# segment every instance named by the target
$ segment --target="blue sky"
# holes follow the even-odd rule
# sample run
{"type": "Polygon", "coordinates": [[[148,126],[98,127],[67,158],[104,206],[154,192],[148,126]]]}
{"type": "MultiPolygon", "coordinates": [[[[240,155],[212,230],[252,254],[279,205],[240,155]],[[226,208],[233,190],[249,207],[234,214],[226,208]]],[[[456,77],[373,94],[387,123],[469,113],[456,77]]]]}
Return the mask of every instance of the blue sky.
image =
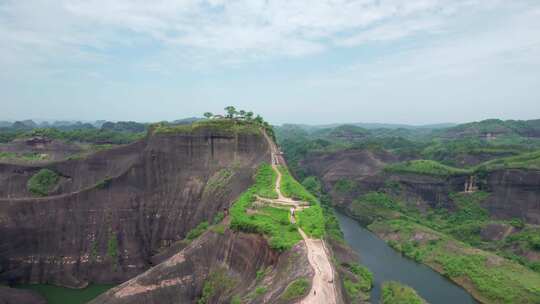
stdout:
{"type": "Polygon", "coordinates": [[[377,122],[422,124],[442,122],[463,122],[488,118],[521,119],[540,118],[540,1],[466,0],[342,0],[324,1],[302,0],[175,1],[103,0],[30,0],[22,1],[0,0],[0,121],[32,118],[55,119],[160,121],[200,115],[206,111],[220,112],[228,104],[260,113],[272,123],[296,122],[313,124],[339,122],[377,122]]]}

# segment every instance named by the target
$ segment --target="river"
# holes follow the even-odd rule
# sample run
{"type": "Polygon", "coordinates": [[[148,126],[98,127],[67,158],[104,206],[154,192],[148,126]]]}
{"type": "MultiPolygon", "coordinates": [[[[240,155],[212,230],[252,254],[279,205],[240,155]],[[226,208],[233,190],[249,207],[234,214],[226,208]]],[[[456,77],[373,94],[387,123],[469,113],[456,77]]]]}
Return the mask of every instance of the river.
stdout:
{"type": "Polygon", "coordinates": [[[367,267],[374,275],[374,287],[371,293],[371,303],[379,303],[381,291],[381,283],[385,281],[397,281],[405,284],[415,289],[419,295],[432,304],[459,304],[477,303],[470,294],[460,287],[425,265],[417,263],[403,256],[388,245],[384,241],[368,230],[364,228],[353,219],[342,213],[335,211],[346,241],[360,256],[360,263],[367,267]]]}

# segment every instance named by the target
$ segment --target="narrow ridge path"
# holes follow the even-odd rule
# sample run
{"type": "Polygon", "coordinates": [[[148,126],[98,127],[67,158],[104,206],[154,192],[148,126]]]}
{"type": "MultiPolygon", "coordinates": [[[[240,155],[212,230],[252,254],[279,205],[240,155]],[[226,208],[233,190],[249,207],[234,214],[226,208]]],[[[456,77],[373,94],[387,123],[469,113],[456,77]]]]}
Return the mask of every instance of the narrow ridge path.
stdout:
{"type": "MultiPolygon", "coordinates": [[[[308,295],[296,303],[303,304],[337,304],[334,277],[334,272],[323,240],[309,238],[299,226],[298,230],[304,240],[307,248],[308,258],[310,264],[314,271],[311,289],[308,295]]],[[[274,142],[268,136],[265,131],[263,133],[271,148],[272,156],[272,168],[277,174],[275,189],[278,195],[278,199],[270,199],[258,198],[262,201],[270,203],[292,206],[295,210],[299,210],[309,208],[309,203],[295,200],[284,196],[281,191],[281,182],[282,176],[278,166],[281,162],[281,155],[274,142]]],[[[296,222],[295,217],[291,215],[290,219],[292,223],[296,222]]]]}

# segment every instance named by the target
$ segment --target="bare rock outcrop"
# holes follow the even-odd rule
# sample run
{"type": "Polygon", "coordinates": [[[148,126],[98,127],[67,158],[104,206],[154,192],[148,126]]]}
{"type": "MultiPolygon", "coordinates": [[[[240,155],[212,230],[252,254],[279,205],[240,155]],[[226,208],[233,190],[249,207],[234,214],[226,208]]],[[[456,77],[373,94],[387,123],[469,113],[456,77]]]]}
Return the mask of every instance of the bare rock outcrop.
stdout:
{"type": "Polygon", "coordinates": [[[70,287],[82,287],[89,283],[121,283],[152,267],[152,257],[185,237],[187,233],[202,221],[211,221],[218,212],[229,207],[236,197],[251,185],[254,173],[259,164],[270,159],[268,144],[260,134],[239,134],[203,129],[187,133],[150,134],[147,138],[132,144],[100,152],[82,158],[29,166],[10,164],[0,164],[0,283],[8,284],[25,283],[47,283],[70,287]],[[43,167],[56,172],[62,177],[53,194],[46,197],[33,197],[26,189],[27,180],[43,167]]]}
{"type": "Polygon", "coordinates": [[[255,234],[237,233],[227,229],[223,233],[210,230],[181,251],[136,277],[110,290],[90,303],[95,304],[104,304],[143,303],[147,304],[170,303],[195,303],[205,294],[205,303],[230,303],[232,298],[241,299],[243,303],[287,303],[282,298],[283,293],[288,285],[298,278],[310,279],[314,274],[308,262],[305,244],[301,242],[285,253],[279,254],[270,248],[264,237],[255,234]]]}

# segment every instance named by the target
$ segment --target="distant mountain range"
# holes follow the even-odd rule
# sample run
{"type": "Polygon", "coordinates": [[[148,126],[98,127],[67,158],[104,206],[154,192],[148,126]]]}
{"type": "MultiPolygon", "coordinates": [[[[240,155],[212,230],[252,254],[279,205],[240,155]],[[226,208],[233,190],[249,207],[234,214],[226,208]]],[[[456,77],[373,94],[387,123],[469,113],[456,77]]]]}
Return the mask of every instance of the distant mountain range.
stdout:
{"type": "MultiPolygon", "coordinates": [[[[10,130],[29,130],[37,128],[54,128],[62,130],[91,129],[104,129],[114,131],[143,132],[150,123],[144,123],[132,121],[123,121],[113,122],[104,120],[88,121],[56,120],[57,121],[37,120],[27,119],[29,120],[23,120],[11,122],[12,121],[0,121],[0,128],[10,130]]],[[[190,117],[172,121],[169,123],[176,124],[189,124],[201,119],[197,117],[190,117]]]]}
{"type": "Polygon", "coordinates": [[[453,127],[459,125],[455,123],[444,123],[421,125],[395,124],[387,123],[364,123],[358,122],[356,123],[338,123],[318,125],[296,124],[284,124],[281,126],[292,125],[297,126],[306,130],[320,129],[333,128],[338,127],[344,125],[349,125],[359,127],[366,129],[407,129],[411,130],[416,129],[440,129],[453,127]]]}

